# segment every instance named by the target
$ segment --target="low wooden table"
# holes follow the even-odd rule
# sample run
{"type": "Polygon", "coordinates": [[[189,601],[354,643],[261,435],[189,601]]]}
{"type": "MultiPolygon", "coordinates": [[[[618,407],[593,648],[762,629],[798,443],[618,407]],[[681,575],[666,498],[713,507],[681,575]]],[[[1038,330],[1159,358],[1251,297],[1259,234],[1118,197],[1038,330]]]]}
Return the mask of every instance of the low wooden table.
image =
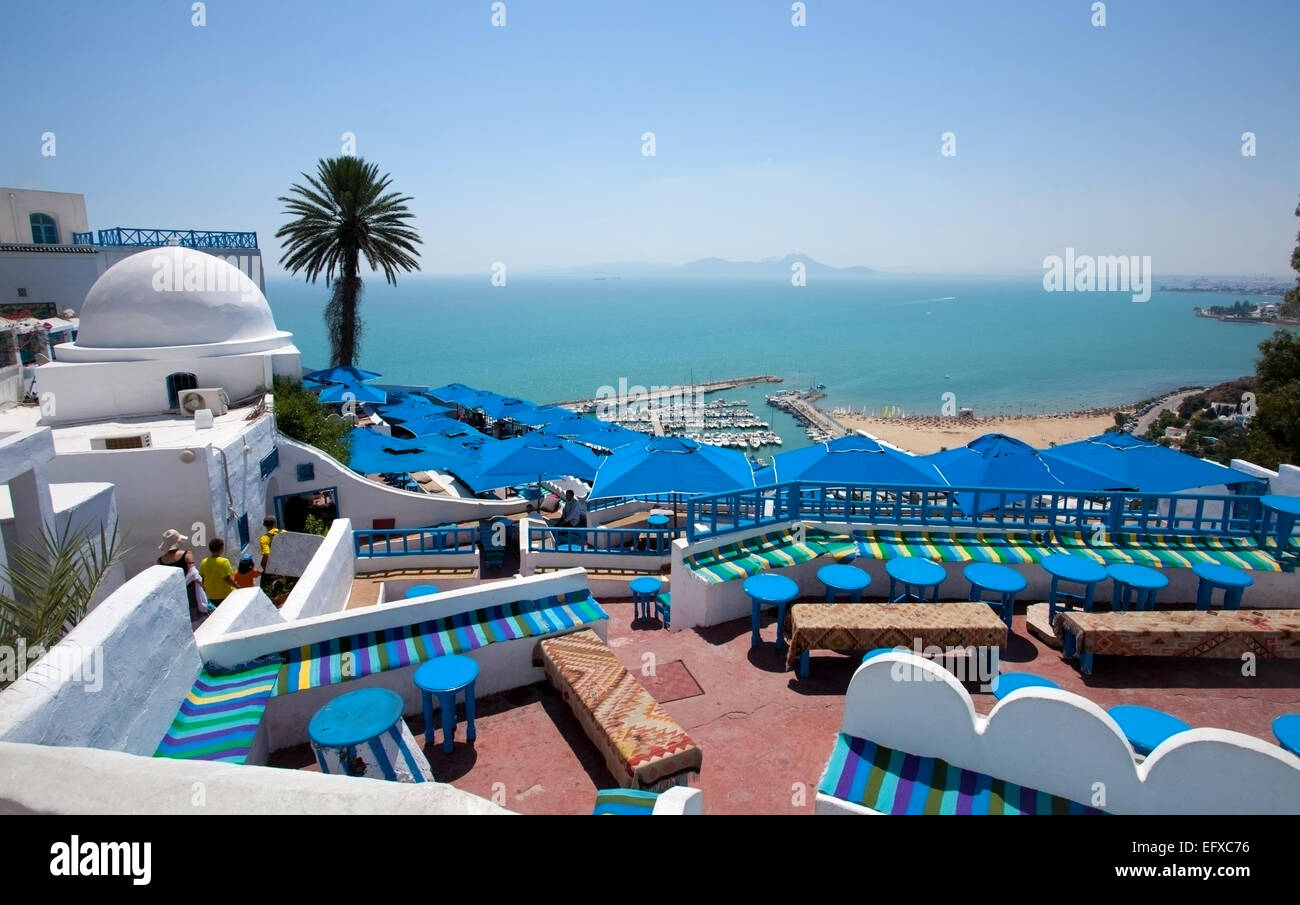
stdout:
{"type": "Polygon", "coordinates": [[[1005,649],[1009,631],[999,615],[986,603],[959,602],[951,603],[856,604],[796,604],[791,609],[789,620],[790,645],[787,660],[787,669],[799,662],[799,675],[806,678],[809,668],[809,652],[813,650],[855,651],[902,646],[911,649],[918,647],[1005,649]]]}
{"type": "Polygon", "coordinates": [[[1091,675],[1094,655],[1189,657],[1224,659],[1239,659],[1248,652],[1259,658],[1300,659],[1300,609],[1266,610],[1154,611],[1093,613],[1073,611],[1058,614],[1054,629],[1062,636],[1065,657],[1079,656],[1081,673],[1091,675]]]}

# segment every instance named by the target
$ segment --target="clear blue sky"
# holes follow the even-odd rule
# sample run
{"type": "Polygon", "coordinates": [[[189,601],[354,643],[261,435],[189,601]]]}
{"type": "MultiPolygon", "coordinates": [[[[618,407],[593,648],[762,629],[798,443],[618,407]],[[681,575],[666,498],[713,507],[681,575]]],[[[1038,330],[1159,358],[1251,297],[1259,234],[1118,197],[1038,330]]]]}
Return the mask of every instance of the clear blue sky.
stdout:
{"type": "Polygon", "coordinates": [[[0,31],[11,43],[0,64],[6,91],[0,149],[0,184],[85,193],[92,229],[119,225],[257,230],[268,264],[278,258],[279,195],[320,157],[340,153],[341,132],[355,132],[358,155],[376,162],[413,201],[426,272],[487,273],[494,260],[518,270],[618,261],[681,262],[710,255],[749,260],[800,251],[827,263],[961,272],[1040,273],[1042,258],[1073,245],[1080,253],[1152,255],[1155,273],[1288,273],[1300,179],[1299,3],[1289,0],[1235,4],[1206,0],[1116,0],[1107,4],[1107,27],[1090,26],[1090,0],[878,2],[807,0],[807,28],[791,27],[791,2],[507,0],[507,27],[492,28],[489,0],[396,3],[208,1],[205,28],[192,27],[188,0],[97,3],[45,0],[0,7],[0,31]],[[1242,157],[1240,135],[1257,133],[1258,157],[1242,157]],[[57,135],[57,158],[39,155],[44,131],[57,135]],[[940,134],[956,134],[957,157],[940,156],[940,134]],[[655,132],[658,156],[642,157],[640,135],[655,132]]]}

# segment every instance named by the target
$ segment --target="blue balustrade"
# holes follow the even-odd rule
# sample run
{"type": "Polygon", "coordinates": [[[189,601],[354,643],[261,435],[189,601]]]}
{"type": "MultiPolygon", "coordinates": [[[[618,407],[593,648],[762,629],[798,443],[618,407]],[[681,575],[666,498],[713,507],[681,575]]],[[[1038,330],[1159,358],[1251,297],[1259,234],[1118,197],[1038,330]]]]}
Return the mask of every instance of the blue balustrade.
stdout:
{"type": "Polygon", "coordinates": [[[663,528],[575,528],[532,525],[529,530],[528,547],[530,552],[634,555],[660,557],[668,553],[673,538],[681,534],[681,529],[663,528]]]}
{"type": "MultiPolygon", "coordinates": [[[[170,245],[174,239],[179,246],[200,249],[258,249],[257,232],[127,228],[118,227],[98,230],[98,246],[154,247],[170,245]]],[[[90,244],[90,233],[75,233],[74,244],[90,244]]]]}
{"type": "Polygon", "coordinates": [[[1233,494],[1170,494],[995,488],[795,482],[689,499],[687,503],[686,536],[690,542],[798,520],[842,524],[975,530],[998,529],[1067,530],[1086,532],[1195,535],[1262,538],[1267,523],[1259,497],[1233,494]]]}
{"type": "Polygon", "coordinates": [[[354,549],[357,557],[367,558],[474,553],[478,532],[477,527],[454,527],[376,529],[354,530],[354,549]]]}

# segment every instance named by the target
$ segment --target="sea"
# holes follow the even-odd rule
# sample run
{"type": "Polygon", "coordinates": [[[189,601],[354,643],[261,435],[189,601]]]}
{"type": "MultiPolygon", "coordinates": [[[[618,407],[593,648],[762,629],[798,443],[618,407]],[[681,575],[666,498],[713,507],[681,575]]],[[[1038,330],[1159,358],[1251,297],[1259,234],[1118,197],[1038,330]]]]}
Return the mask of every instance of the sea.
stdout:
{"type": "MultiPolygon", "coordinates": [[[[367,280],[359,310],[363,325],[360,366],[383,374],[382,383],[436,386],[455,381],[542,403],[595,397],[603,387],[672,386],[748,375],[777,374],[784,382],[731,389],[708,398],[743,399],[783,437],[786,450],[808,444],[804,430],[790,416],[764,404],[765,395],[784,389],[824,386],[823,409],[844,407],[869,414],[939,415],[947,403],[980,416],[1074,411],[1134,402],[1187,385],[1210,385],[1253,373],[1259,344],[1273,328],[1195,317],[1192,308],[1236,301],[1278,301],[1259,296],[1154,290],[1144,303],[1123,292],[1047,292],[1040,277],[1010,278],[943,276],[809,277],[806,286],[764,277],[677,277],[603,278],[511,274],[503,287],[485,277],[402,276],[394,287],[375,277],[367,280]]],[[[306,368],[326,367],[330,356],[322,315],[329,289],[300,279],[268,278],[266,293],[279,328],[292,331],[306,368]]]]}

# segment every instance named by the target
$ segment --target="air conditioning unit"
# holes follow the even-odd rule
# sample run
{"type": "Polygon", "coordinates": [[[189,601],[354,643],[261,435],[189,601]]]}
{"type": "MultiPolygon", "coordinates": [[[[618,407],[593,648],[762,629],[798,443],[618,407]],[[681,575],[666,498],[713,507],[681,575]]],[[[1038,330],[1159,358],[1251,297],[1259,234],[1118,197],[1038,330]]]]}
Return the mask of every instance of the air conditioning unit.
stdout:
{"type": "Polygon", "coordinates": [[[228,413],[229,399],[223,388],[195,388],[180,391],[178,396],[181,413],[192,416],[198,411],[204,409],[209,409],[215,417],[228,413]]]}
{"type": "Polygon", "coordinates": [[[91,450],[118,450],[148,448],[152,448],[151,434],[146,432],[141,434],[128,434],[110,435],[90,438],[91,450]]]}

